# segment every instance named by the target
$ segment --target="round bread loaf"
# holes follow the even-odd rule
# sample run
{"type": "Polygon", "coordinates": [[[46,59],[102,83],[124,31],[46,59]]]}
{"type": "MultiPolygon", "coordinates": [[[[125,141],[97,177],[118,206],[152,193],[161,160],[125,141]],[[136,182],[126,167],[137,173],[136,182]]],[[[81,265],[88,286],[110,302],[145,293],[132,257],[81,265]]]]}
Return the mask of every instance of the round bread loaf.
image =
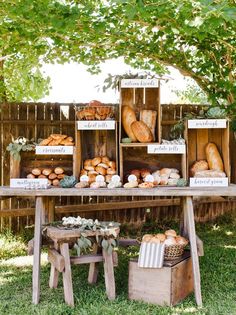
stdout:
{"type": "Polygon", "coordinates": [[[97,166],[100,162],[101,164],[102,158],[101,157],[94,157],[96,158],[92,159],[92,166],[97,166]]]}
{"type": "Polygon", "coordinates": [[[27,175],[27,178],[31,179],[35,178],[35,175],[34,175],[30,173],[30,174],[27,175]]]}
{"type": "Polygon", "coordinates": [[[35,168],[31,171],[33,175],[38,176],[41,174],[41,170],[39,168],[35,168]]]}
{"type": "Polygon", "coordinates": [[[58,175],[61,174],[65,173],[64,172],[64,169],[60,167],[56,167],[54,170],[54,173],[58,175]]]}
{"type": "Polygon", "coordinates": [[[142,143],[152,142],[153,140],[153,136],[151,131],[149,127],[142,121],[135,121],[131,124],[131,128],[134,135],[137,140],[142,143]]]}
{"type": "Polygon", "coordinates": [[[48,178],[51,180],[53,180],[57,178],[57,174],[53,173],[49,174],[48,178]]]}
{"type": "Polygon", "coordinates": [[[175,230],[171,229],[169,231],[168,229],[165,233],[165,236],[168,237],[176,237],[177,235],[175,230]]]}
{"type": "Polygon", "coordinates": [[[46,168],[47,169],[43,169],[42,174],[47,176],[52,173],[52,169],[46,168]]]}

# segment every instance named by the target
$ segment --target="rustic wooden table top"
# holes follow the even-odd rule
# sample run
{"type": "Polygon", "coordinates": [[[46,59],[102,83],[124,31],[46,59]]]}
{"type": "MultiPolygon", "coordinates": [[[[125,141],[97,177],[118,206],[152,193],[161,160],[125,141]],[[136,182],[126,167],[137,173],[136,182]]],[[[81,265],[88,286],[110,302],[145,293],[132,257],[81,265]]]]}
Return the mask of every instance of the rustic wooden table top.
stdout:
{"type": "Polygon", "coordinates": [[[236,196],[236,184],[232,184],[227,187],[186,187],[160,187],[149,189],[134,188],[128,189],[123,188],[113,189],[105,189],[107,188],[96,189],[84,188],[86,189],[68,188],[57,188],[53,187],[45,190],[41,189],[34,190],[30,190],[19,188],[11,188],[8,186],[0,186],[0,198],[8,197],[21,196],[23,197],[28,196],[33,196],[37,197],[46,196],[50,196],[54,197],[59,196],[177,196],[181,197],[194,196],[236,196]]]}

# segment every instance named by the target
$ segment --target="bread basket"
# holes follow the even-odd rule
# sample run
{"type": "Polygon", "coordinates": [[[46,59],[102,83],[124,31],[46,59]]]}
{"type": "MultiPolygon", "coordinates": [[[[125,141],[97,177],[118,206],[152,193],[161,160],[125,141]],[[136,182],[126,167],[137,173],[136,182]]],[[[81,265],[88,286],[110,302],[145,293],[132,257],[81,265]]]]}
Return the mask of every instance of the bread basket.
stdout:
{"type": "Polygon", "coordinates": [[[116,109],[114,105],[105,105],[95,106],[91,106],[85,105],[87,106],[80,106],[77,108],[76,115],[78,120],[115,120],[116,116],[116,109]]]}
{"type": "Polygon", "coordinates": [[[187,243],[185,244],[178,244],[165,246],[164,257],[165,260],[174,260],[182,256],[184,251],[185,246],[186,248],[187,243]]]}

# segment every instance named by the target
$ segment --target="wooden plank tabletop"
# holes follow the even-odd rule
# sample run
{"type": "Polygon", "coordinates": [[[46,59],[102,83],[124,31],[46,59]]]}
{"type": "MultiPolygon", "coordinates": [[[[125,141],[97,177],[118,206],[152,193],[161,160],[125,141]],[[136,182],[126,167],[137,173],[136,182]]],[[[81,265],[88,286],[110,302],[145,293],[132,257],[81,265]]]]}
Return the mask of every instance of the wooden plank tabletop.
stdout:
{"type": "Polygon", "coordinates": [[[96,189],[84,188],[86,189],[68,188],[54,188],[46,189],[30,190],[19,188],[11,188],[7,186],[0,186],[0,198],[8,196],[14,197],[15,196],[22,197],[29,196],[33,197],[48,196],[56,197],[57,196],[177,196],[181,197],[188,196],[236,196],[236,185],[233,184],[227,187],[186,187],[160,187],[149,189],[134,188],[128,189],[123,188],[113,189],[105,189],[107,188],[96,189]]]}

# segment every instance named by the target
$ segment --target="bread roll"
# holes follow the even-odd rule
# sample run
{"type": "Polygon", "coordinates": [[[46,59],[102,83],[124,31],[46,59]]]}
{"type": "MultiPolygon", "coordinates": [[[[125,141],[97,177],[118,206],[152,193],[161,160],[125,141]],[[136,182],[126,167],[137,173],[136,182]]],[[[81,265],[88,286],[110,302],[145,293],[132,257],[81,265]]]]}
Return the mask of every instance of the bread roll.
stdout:
{"type": "Polygon", "coordinates": [[[57,178],[57,174],[53,173],[49,174],[48,178],[51,180],[53,180],[57,178]]]}
{"type": "Polygon", "coordinates": [[[144,182],[138,185],[139,188],[145,188],[143,189],[149,188],[153,188],[154,186],[155,185],[151,182],[144,182]]]}
{"type": "Polygon", "coordinates": [[[97,175],[93,174],[89,175],[88,174],[89,179],[89,183],[95,182],[96,178],[97,175]]]}
{"type": "Polygon", "coordinates": [[[67,175],[63,174],[58,174],[57,177],[58,179],[62,179],[67,175]]]}
{"type": "Polygon", "coordinates": [[[112,168],[116,169],[116,162],[114,161],[109,161],[108,164],[109,167],[112,168]]]}
{"type": "Polygon", "coordinates": [[[141,174],[140,175],[140,170],[136,169],[132,170],[131,170],[130,174],[133,175],[134,175],[138,178],[136,179],[139,179],[141,174]]]}
{"type": "Polygon", "coordinates": [[[60,180],[59,179],[55,179],[52,181],[52,185],[55,186],[59,186],[60,180]]]}
{"type": "Polygon", "coordinates": [[[160,244],[161,240],[160,242],[159,238],[156,238],[154,235],[150,241],[150,243],[159,244],[160,244]]]}
{"type": "Polygon", "coordinates": [[[155,132],[157,116],[157,111],[149,110],[141,110],[140,113],[140,121],[144,122],[149,128],[151,130],[153,139],[155,142],[155,132]]]}
{"type": "Polygon", "coordinates": [[[41,170],[39,168],[35,168],[31,171],[33,175],[38,176],[41,174],[41,170]]]}
{"type": "Polygon", "coordinates": [[[171,168],[162,168],[160,171],[160,176],[165,176],[169,177],[171,173],[171,168]]]}
{"type": "Polygon", "coordinates": [[[176,237],[177,235],[176,231],[172,229],[165,231],[165,236],[168,237],[176,237]]]}
{"type": "Polygon", "coordinates": [[[54,173],[58,175],[61,174],[65,173],[64,172],[64,169],[60,167],[56,167],[54,170],[54,173]]]}
{"type": "Polygon", "coordinates": [[[101,164],[102,158],[101,157],[94,157],[96,158],[92,159],[92,166],[97,166],[100,162],[101,164]]]}
{"type": "Polygon", "coordinates": [[[110,183],[112,179],[112,176],[114,175],[106,175],[105,180],[107,183],[110,183]]]}
{"type": "Polygon", "coordinates": [[[87,171],[94,171],[95,170],[94,166],[86,166],[85,164],[84,169],[87,171]]]}
{"type": "Polygon", "coordinates": [[[92,166],[92,159],[86,159],[84,162],[84,166],[92,166]]]}
{"type": "Polygon", "coordinates": [[[177,173],[173,173],[171,172],[169,176],[171,179],[179,179],[180,177],[181,176],[177,173]]]}
{"type": "Polygon", "coordinates": [[[100,174],[96,171],[89,171],[88,170],[87,175],[97,175],[100,174]]]}
{"type": "Polygon", "coordinates": [[[131,125],[131,127],[132,131],[135,136],[135,137],[139,142],[143,143],[152,142],[153,140],[152,132],[151,131],[147,125],[144,122],[140,121],[134,121],[131,125]]]}
{"type": "Polygon", "coordinates": [[[175,240],[176,240],[176,243],[180,245],[184,245],[184,246],[188,244],[188,240],[181,236],[177,236],[175,240]]]}
{"type": "Polygon", "coordinates": [[[96,107],[101,106],[104,104],[97,100],[93,100],[89,102],[88,106],[91,107],[96,107]]]}
{"type": "Polygon", "coordinates": [[[211,170],[224,171],[224,167],[222,159],[216,145],[213,143],[208,143],[205,149],[206,153],[206,157],[209,167],[211,170]]]}
{"type": "Polygon", "coordinates": [[[176,241],[175,238],[167,238],[164,242],[165,245],[167,246],[176,245],[176,241]]]}
{"type": "Polygon", "coordinates": [[[30,174],[27,175],[28,180],[29,179],[31,179],[35,178],[35,175],[34,175],[30,173],[30,174]]]}
{"type": "Polygon", "coordinates": [[[47,176],[42,174],[37,177],[39,178],[47,178],[47,176]]]}
{"type": "Polygon", "coordinates": [[[97,165],[106,169],[110,168],[109,167],[106,163],[100,163],[97,165]]]}
{"type": "Polygon", "coordinates": [[[110,161],[108,157],[106,156],[102,156],[102,161],[100,162],[104,163],[108,163],[110,161]]]}
{"type": "Polygon", "coordinates": [[[52,169],[47,168],[42,170],[42,174],[47,176],[52,173],[52,169]]]}
{"type": "Polygon", "coordinates": [[[84,169],[83,168],[80,172],[80,176],[84,175],[88,175],[88,171],[84,169]]]}
{"type": "Polygon", "coordinates": [[[137,140],[137,139],[132,130],[131,126],[133,122],[137,121],[135,113],[133,109],[129,106],[125,106],[127,105],[123,106],[122,107],[122,115],[121,120],[122,118],[122,124],[125,131],[128,137],[132,139],[133,142],[136,142],[137,140]]]}
{"type": "Polygon", "coordinates": [[[131,181],[129,182],[124,184],[124,188],[134,188],[138,187],[138,182],[136,181],[131,181]]]}
{"type": "Polygon", "coordinates": [[[104,168],[100,166],[97,166],[95,169],[96,172],[102,175],[106,175],[107,174],[107,170],[104,168]]]}
{"type": "Polygon", "coordinates": [[[115,175],[116,174],[116,170],[113,168],[108,168],[106,171],[107,175],[115,175]]]}
{"type": "Polygon", "coordinates": [[[166,238],[165,234],[161,233],[159,233],[155,235],[155,238],[157,238],[162,242],[164,242],[166,238]]]}
{"type": "Polygon", "coordinates": [[[191,168],[190,169],[190,176],[193,176],[194,177],[196,172],[201,171],[208,170],[209,168],[208,162],[205,160],[200,160],[195,162],[194,162],[191,168]]]}
{"type": "Polygon", "coordinates": [[[153,235],[151,234],[145,234],[142,239],[143,242],[148,242],[152,239],[153,235]]]}

